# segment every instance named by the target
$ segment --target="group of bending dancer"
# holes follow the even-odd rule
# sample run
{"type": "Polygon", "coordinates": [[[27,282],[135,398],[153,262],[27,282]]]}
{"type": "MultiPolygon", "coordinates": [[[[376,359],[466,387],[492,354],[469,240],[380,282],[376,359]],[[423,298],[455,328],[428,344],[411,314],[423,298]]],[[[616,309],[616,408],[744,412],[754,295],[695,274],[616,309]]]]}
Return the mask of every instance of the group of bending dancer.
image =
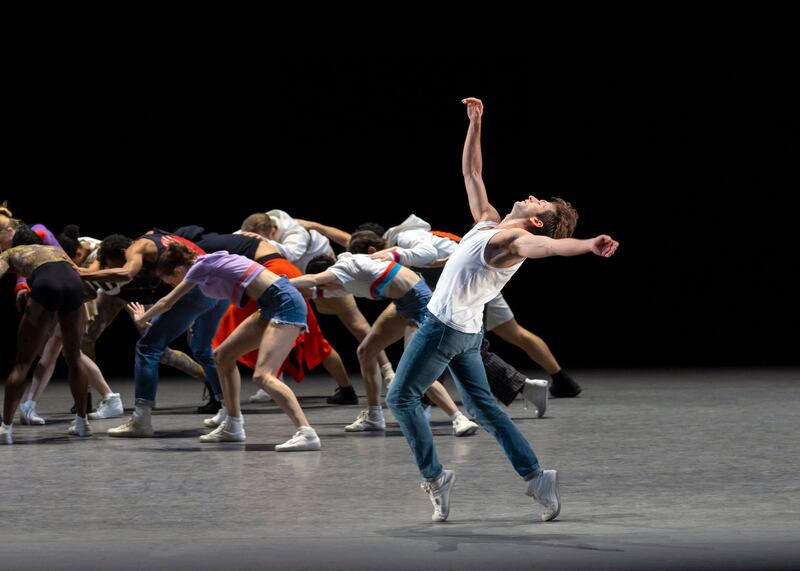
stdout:
{"type": "Polygon", "coordinates": [[[60,353],[66,361],[75,414],[68,433],[81,437],[92,436],[90,421],[124,414],[120,393],[113,392],[95,362],[95,345],[102,331],[124,308],[139,331],[134,360],[135,400],[131,417],[107,433],[113,437],[151,437],[154,433],[152,417],[161,364],[168,364],[206,383],[212,399],[202,411],[215,414],[203,422],[211,430],[199,437],[204,443],[241,442],[246,439],[238,361],[251,368],[258,390],[250,402],[273,401],[292,421],[296,432],[275,451],[321,450],[321,441],[283,375],[301,381],[306,371],[322,365],[339,385],[327,402],[338,405],[359,403],[340,356],[325,338],[313,311],[335,315],[359,342],[357,353],[368,405],[344,430],[348,432],[386,431],[382,392],[410,447],[434,508],[433,521],[446,521],[456,473],[443,467],[438,458],[430,425],[431,404],[449,416],[455,436],[469,436],[482,427],[498,441],[518,474],[527,482],[526,493],[543,506],[542,520],[554,520],[561,508],[556,470],[543,470],[530,444],[499,404],[509,405],[519,394],[541,416],[546,412],[548,396],[575,397],[582,388],[562,369],[543,340],[519,324],[500,291],[526,259],[591,253],[609,258],[619,245],[606,234],[583,240],[571,238],[578,218],[573,206],[561,199],[542,200],[532,196],[519,200],[503,218],[489,202],[482,177],[481,132],[483,105],[477,98],[464,99],[469,122],[462,158],[462,170],[474,226],[463,236],[436,230],[415,214],[387,230],[375,223],[364,223],[351,233],[276,210],[249,215],[234,234],[210,233],[195,225],[168,231],[153,228],[134,240],[116,233],[101,240],[83,237],[74,225],[57,236],[40,224],[26,225],[3,206],[0,211],[0,274],[17,273],[16,298],[23,312],[18,332],[17,357],[6,381],[0,443],[10,445],[17,408],[23,424],[44,424],[35,407],[60,353]],[[551,376],[549,380],[529,379],[488,349],[486,330],[521,348],[551,376]],[[389,302],[371,326],[359,310],[354,297],[389,302]],[[385,348],[402,339],[406,347],[395,370],[387,357],[385,348]],[[469,414],[462,413],[444,385],[447,370],[469,414]],[[192,356],[168,346],[187,332],[192,356]],[[102,396],[97,410],[89,413],[88,385],[102,396]],[[34,380],[23,402],[26,377],[38,357],[34,380]],[[331,242],[347,249],[336,257],[331,242]],[[162,282],[173,288],[159,298],[162,282]]]}

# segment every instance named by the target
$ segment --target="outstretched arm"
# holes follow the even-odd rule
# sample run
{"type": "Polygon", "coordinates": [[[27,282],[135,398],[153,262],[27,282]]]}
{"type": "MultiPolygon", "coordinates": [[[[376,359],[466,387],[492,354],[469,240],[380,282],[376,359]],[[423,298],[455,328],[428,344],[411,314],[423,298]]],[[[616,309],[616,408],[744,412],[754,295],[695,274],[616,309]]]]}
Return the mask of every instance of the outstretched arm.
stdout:
{"type": "Polygon", "coordinates": [[[126,261],[123,267],[118,268],[98,269],[91,269],[99,267],[99,262],[97,265],[93,264],[88,268],[78,268],[78,272],[83,280],[101,281],[111,283],[124,282],[132,280],[139,272],[143,268],[145,250],[149,241],[143,240],[137,240],[125,251],[126,261]]]}
{"type": "Polygon", "coordinates": [[[136,302],[127,305],[137,325],[146,325],[151,319],[168,311],[174,306],[176,302],[196,286],[194,283],[183,281],[166,295],[157,301],[149,310],[145,311],[144,306],[136,302]]]}
{"type": "Polygon", "coordinates": [[[295,221],[307,230],[314,230],[346,249],[351,238],[351,234],[338,228],[321,224],[317,222],[299,219],[295,219],[295,221]]]}
{"type": "Polygon", "coordinates": [[[336,276],[332,272],[324,271],[317,274],[306,274],[289,280],[292,285],[299,289],[302,288],[308,288],[318,286],[335,285],[340,283],[336,276]]]}
{"type": "Polygon", "coordinates": [[[482,177],[482,156],[480,139],[483,104],[478,98],[467,98],[461,101],[467,106],[467,112],[470,122],[465,141],[462,157],[462,170],[472,215],[475,222],[486,221],[500,222],[500,217],[496,209],[489,203],[484,183],[482,177]]]}
{"type": "Polygon", "coordinates": [[[600,235],[594,238],[581,240],[572,238],[554,239],[544,236],[534,235],[521,231],[519,235],[508,244],[509,251],[514,255],[526,258],[540,258],[552,256],[572,256],[589,253],[593,253],[602,257],[611,257],[615,252],[619,244],[608,235],[600,235]]]}

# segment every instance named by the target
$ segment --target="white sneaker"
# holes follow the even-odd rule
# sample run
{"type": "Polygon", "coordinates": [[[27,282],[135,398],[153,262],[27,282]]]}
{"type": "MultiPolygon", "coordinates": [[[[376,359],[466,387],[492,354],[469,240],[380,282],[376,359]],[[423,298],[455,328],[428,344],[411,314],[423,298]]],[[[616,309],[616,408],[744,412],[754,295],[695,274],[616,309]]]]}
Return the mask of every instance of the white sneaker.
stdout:
{"type": "Polygon", "coordinates": [[[132,415],[128,421],[118,427],[112,428],[107,431],[108,435],[114,437],[125,437],[142,438],[153,437],[154,432],[152,426],[150,417],[139,417],[132,415]]]}
{"type": "Polygon", "coordinates": [[[560,514],[561,505],[558,487],[558,479],[556,470],[543,470],[539,477],[530,480],[527,488],[526,495],[532,497],[545,508],[541,515],[542,521],[549,521],[554,519],[560,514]]]}
{"type": "Polygon", "coordinates": [[[443,470],[442,474],[435,480],[422,482],[420,486],[428,495],[434,507],[434,512],[431,518],[433,522],[445,522],[449,515],[449,499],[452,488],[456,478],[454,470],[443,470]]]}
{"type": "Polygon", "coordinates": [[[547,380],[535,379],[526,379],[522,392],[525,407],[527,410],[527,403],[532,404],[537,412],[537,418],[543,417],[547,409],[548,397],[548,391],[549,383],[547,380]]]}
{"type": "Polygon", "coordinates": [[[275,451],[282,451],[286,452],[297,451],[313,451],[320,450],[321,446],[320,440],[313,428],[307,427],[301,427],[296,432],[292,438],[281,444],[275,446],[275,451]]]}
{"type": "Polygon", "coordinates": [[[362,410],[354,423],[345,426],[345,431],[350,432],[375,431],[382,431],[386,430],[386,425],[384,417],[377,420],[369,419],[369,410],[362,410]]]}
{"type": "Polygon", "coordinates": [[[272,398],[267,392],[260,388],[259,388],[256,393],[249,397],[249,403],[265,403],[272,402],[272,398]]]}
{"type": "Polygon", "coordinates": [[[12,434],[5,429],[4,427],[0,426],[0,444],[4,444],[8,445],[13,444],[12,434]]]}
{"type": "Polygon", "coordinates": [[[80,421],[76,418],[70,425],[68,430],[68,434],[75,436],[84,437],[91,437],[93,434],[90,425],[88,421],[80,421]]]}
{"type": "Polygon", "coordinates": [[[238,430],[233,429],[233,423],[226,418],[215,430],[207,434],[200,436],[200,441],[206,443],[233,442],[241,442],[245,441],[246,435],[242,424],[238,430]]]}
{"type": "Polygon", "coordinates": [[[115,393],[100,401],[98,406],[95,412],[90,413],[87,417],[91,420],[96,420],[119,417],[124,413],[124,410],[120,395],[119,393],[115,393]]]}
{"type": "Polygon", "coordinates": [[[45,425],[45,420],[38,415],[36,409],[36,402],[29,400],[20,404],[20,418],[21,424],[28,425],[45,425]]]}
{"type": "Polygon", "coordinates": [[[216,428],[220,426],[228,417],[228,413],[226,407],[223,405],[217,413],[212,417],[204,420],[204,425],[209,428],[216,428]]]}
{"type": "Polygon", "coordinates": [[[475,434],[479,427],[479,425],[465,416],[464,414],[459,414],[453,422],[452,421],[454,435],[457,437],[463,437],[475,434]]]}

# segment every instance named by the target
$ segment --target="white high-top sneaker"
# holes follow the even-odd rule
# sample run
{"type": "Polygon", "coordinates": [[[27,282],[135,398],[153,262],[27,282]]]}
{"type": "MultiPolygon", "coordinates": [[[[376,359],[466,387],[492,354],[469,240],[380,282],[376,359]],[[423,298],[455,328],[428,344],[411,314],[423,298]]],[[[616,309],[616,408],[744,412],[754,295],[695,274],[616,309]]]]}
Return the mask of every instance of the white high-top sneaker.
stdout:
{"type": "Polygon", "coordinates": [[[45,420],[38,415],[36,409],[36,401],[29,400],[21,403],[20,406],[20,420],[23,425],[45,425],[45,420]]]}
{"type": "Polygon", "coordinates": [[[124,413],[124,410],[120,395],[119,393],[113,393],[100,402],[95,412],[90,413],[87,417],[91,420],[96,420],[119,417],[124,413]]]}
{"type": "Polygon", "coordinates": [[[463,414],[459,414],[452,422],[454,435],[457,437],[462,437],[471,435],[476,433],[479,427],[479,425],[467,417],[463,414]]]}
{"type": "Polygon", "coordinates": [[[428,495],[434,507],[434,512],[431,518],[433,522],[445,522],[449,515],[449,500],[451,491],[456,478],[454,470],[443,470],[442,474],[435,480],[426,480],[419,485],[428,495]]]}
{"type": "Polygon", "coordinates": [[[543,417],[546,412],[548,401],[548,391],[549,383],[547,380],[535,379],[526,379],[525,384],[522,390],[522,395],[525,401],[533,405],[536,409],[538,418],[543,417]]]}
{"type": "Polygon", "coordinates": [[[543,470],[538,477],[529,481],[526,495],[532,497],[545,508],[541,515],[542,521],[550,521],[554,519],[560,514],[561,504],[558,488],[557,470],[543,470]]]}
{"type": "Polygon", "coordinates": [[[241,442],[245,441],[246,435],[243,427],[243,423],[239,425],[238,429],[233,429],[233,422],[227,417],[217,428],[208,434],[200,436],[200,441],[206,443],[233,442],[241,442]]]}

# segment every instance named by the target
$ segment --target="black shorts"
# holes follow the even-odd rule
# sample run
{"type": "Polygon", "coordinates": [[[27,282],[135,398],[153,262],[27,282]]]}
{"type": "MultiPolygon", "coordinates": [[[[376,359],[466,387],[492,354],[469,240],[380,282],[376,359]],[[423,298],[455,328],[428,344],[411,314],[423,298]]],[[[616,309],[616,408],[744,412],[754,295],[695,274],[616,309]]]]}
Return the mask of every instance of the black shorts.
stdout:
{"type": "Polygon", "coordinates": [[[31,288],[30,297],[49,311],[60,311],[69,312],[80,308],[84,301],[84,295],[83,282],[77,273],[68,262],[48,262],[38,267],[33,273],[29,283],[31,288]]]}

